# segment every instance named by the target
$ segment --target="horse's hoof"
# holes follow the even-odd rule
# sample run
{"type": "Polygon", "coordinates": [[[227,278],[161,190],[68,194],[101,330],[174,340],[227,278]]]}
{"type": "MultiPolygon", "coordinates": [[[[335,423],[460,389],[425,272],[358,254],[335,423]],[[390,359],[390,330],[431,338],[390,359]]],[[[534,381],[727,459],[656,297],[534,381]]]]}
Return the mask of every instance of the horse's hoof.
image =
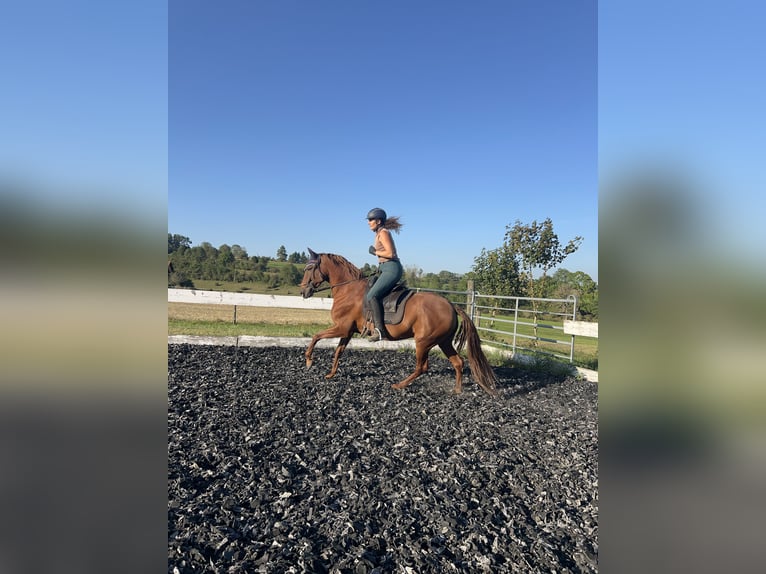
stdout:
{"type": "Polygon", "coordinates": [[[306,367],[309,368],[313,365],[313,360],[309,359],[307,359],[306,362],[306,367]]]}
{"type": "Polygon", "coordinates": [[[457,395],[462,394],[462,389],[454,388],[450,391],[451,396],[452,395],[457,395]]]}
{"type": "Polygon", "coordinates": [[[401,383],[391,384],[391,388],[398,390],[401,390],[405,388],[405,385],[402,385],[401,383]]]}
{"type": "Polygon", "coordinates": [[[334,377],[335,373],[330,373],[324,376],[325,379],[328,380],[334,377]]]}

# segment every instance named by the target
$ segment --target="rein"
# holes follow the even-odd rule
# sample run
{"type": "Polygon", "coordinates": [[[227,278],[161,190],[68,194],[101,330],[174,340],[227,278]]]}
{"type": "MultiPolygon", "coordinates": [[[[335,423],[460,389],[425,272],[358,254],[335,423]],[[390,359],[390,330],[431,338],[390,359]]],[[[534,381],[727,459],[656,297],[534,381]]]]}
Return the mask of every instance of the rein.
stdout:
{"type": "Polygon", "coordinates": [[[339,283],[333,285],[331,284],[325,287],[319,288],[314,288],[314,293],[333,289],[337,287],[365,279],[369,278],[371,275],[364,275],[360,278],[356,279],[352,279],[339,283]]]}

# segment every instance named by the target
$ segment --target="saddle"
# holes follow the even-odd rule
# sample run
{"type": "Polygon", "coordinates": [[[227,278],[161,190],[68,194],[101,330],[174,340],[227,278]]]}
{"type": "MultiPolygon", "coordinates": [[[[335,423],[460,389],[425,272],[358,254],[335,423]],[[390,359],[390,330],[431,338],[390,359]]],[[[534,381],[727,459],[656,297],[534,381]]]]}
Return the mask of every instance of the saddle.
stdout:
{"type": "MultiPolygon", "coordinates": [[[[403,318],[406,301],[416,292],[410,289],[402,282],[396,284],[390,292],[384,296],[382,300],[384,315],[384,323],[394,325],[401,322],[403,318]]],[[[365,316],[371,323],[371,311],[368,303],[366,297],[364,298],[363,311],[365,316]]],[[[367,286],[366,292],[374,283],[377,277],[372,277],[367,286]]]]}

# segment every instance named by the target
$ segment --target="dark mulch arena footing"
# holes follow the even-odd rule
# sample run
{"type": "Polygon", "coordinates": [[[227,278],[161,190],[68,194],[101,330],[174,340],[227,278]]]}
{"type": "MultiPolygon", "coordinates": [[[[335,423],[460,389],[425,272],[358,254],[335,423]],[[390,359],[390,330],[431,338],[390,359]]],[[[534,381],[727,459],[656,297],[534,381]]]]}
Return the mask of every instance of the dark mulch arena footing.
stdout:
{"type": "Polygon", "coordinates": [[[493,399],[472,382],[467,368],[463,395],[451,396],[455,372],[442,355],[432,355],[430,371],[402,392],[389,387],[414,369],[414,354],[400,351],[346,350],[337,377],[326,382],[333,350],[316,349],[314,367],[306,369],[302,349],[170,345],[168,349],[168,572],[337,572],[341,573],[516,572],[597,572],[598,539],[597,384],[552,377],[515,368],[498,368],[500,397],[493,399]]]}

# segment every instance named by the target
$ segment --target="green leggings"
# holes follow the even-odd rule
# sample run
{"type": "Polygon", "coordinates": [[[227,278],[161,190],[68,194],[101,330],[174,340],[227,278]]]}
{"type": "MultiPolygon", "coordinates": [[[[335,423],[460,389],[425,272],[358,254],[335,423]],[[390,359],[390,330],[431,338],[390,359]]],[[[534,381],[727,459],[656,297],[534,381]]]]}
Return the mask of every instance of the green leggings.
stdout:
{"type": "Polygon", "coordinates": [[[388,293],[390,292],[395,285],[401,278],[403,274],[403,267],[399,261],[388,261],[379,265],[380,274],[373,286],[369,290],[366,296],[368,302],[374,298],[380,300],[388,293]]]}

